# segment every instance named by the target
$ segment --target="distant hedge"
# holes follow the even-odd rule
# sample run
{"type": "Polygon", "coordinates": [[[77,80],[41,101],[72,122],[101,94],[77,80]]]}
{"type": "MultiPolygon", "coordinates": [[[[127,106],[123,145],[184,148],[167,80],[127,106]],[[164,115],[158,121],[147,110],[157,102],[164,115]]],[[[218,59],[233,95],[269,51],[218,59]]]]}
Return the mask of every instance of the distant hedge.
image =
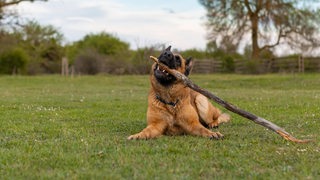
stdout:
{"type": "Polygon", "coordinates": [[[25,51],[19,48],[14,48],[16,49],[11,49],[0,53],[0,73],[3,74],[16,74],[23,70],[24,70],[26,64],[28,60],[28,56],[25,51]]]}

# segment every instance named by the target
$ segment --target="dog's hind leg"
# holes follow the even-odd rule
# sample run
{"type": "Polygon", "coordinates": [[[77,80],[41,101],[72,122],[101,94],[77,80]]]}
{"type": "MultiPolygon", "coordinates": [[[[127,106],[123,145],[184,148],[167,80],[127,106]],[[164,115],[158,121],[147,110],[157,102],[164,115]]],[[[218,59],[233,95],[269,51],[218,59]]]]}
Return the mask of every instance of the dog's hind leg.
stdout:
{"type": "Polygon", "coordinates": [[[230,121],[230,117],[229,115],[224,113],[222,114],[220,110],[212,105],[206,97],[200,94],[198,94],[195,98],[195,103],[198,114],[203,122],[207,124],[209,128],[219,127],[219,124],[224,123],[230,121]]]}
{"type": "Polygon", "coordinates": [[[182,127],[180,128],[184,129],[187,134],[195,135],[204,137],[208,137],[211,139],[222,139],[223,137],[223,135],[219,132],[213,132],[203,126],[200,122],[198,118],[198,116],[194,108],[192,107],[187,107],[183,110],[181,110],[185,113],[181,114],[181,116],[177,117],[179,119],[178,124],[182,127]]]}

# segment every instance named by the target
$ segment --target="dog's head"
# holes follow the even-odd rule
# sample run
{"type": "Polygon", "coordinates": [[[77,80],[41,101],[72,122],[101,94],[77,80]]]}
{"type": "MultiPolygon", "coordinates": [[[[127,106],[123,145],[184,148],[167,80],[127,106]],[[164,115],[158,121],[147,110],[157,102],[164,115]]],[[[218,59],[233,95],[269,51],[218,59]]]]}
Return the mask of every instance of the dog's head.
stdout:
{"type": "MultiPolygon", "coordinates": [[[[184,59],[181,55],[172,53],[171,50],[171,46],[170,46],[164,50],[160,55],[158,58],[159,62],[163,63],[171,69],[174,69],[186,75],[187,77],[190,73],[192,68],[192,58],[190,58],[184,59]]],[[[169,85],[173,84],[176,80],[176,78],[164,70],[162,69],[156,64],[153,68],[153,74],[158,82],[163,85],[169,85]]]]}

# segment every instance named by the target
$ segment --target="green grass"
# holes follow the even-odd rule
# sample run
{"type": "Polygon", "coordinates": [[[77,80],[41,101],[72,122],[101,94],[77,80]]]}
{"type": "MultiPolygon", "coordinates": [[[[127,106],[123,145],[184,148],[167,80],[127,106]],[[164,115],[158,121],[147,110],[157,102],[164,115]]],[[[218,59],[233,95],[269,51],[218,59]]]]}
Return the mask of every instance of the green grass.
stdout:
{"type": "Polygon", "coordinates": [[[307,144],[296,144],[284,140],[275,133],[237,115],[232,114],[232,122],[221,126],[218,130],[225,135],[225,140],[217,141],[199,137],[187,136],[163,137],[147,141],[126,141],[128,135],[138,132],[145,127],[146,123],[145,117],[147,105],[147,94],[149,90],[149,81],[148,76],[87,76],[68,78],[57,76],[37,76],[33,77],[15,76],[0,76],[0,179],[142,179],[320,179],[320,145],[319,141],[320,117],[320,74],[289,75],[263,75],[259,76],[239,75],[221,75],[192,75],[191,79],[197,84],[213,92],[220,97],[240,107],[277,124],[298,138],[313,138],[315,142],[307,144]]]}

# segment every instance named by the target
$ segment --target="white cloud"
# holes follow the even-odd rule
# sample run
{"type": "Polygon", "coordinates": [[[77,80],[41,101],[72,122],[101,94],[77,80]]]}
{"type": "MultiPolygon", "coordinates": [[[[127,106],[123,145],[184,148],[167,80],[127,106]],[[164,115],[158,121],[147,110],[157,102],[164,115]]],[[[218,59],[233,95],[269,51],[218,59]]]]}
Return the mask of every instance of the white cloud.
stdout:
{"type": "Polygon", "coordinates": [[[174,1],[166,0],[93,0],[89,1],[85,0],[51,0],[44,3],[39,2],[31,3],[23,3],[18,6],[21,16],[34,19],[45,25],[50,24],[60,29],[68,41],[73,41],[78,40],[89,33],[95,33],[103,31],[115,34],[121,39],[130,43],[132,48],[159,43],[165,43],[170,44],[179,49],[198,48],[204,48],[206,43],[205,36],[206,32],[201,19],[205,14],[205,10],[195,0],[178,0],[174,1]]]}

